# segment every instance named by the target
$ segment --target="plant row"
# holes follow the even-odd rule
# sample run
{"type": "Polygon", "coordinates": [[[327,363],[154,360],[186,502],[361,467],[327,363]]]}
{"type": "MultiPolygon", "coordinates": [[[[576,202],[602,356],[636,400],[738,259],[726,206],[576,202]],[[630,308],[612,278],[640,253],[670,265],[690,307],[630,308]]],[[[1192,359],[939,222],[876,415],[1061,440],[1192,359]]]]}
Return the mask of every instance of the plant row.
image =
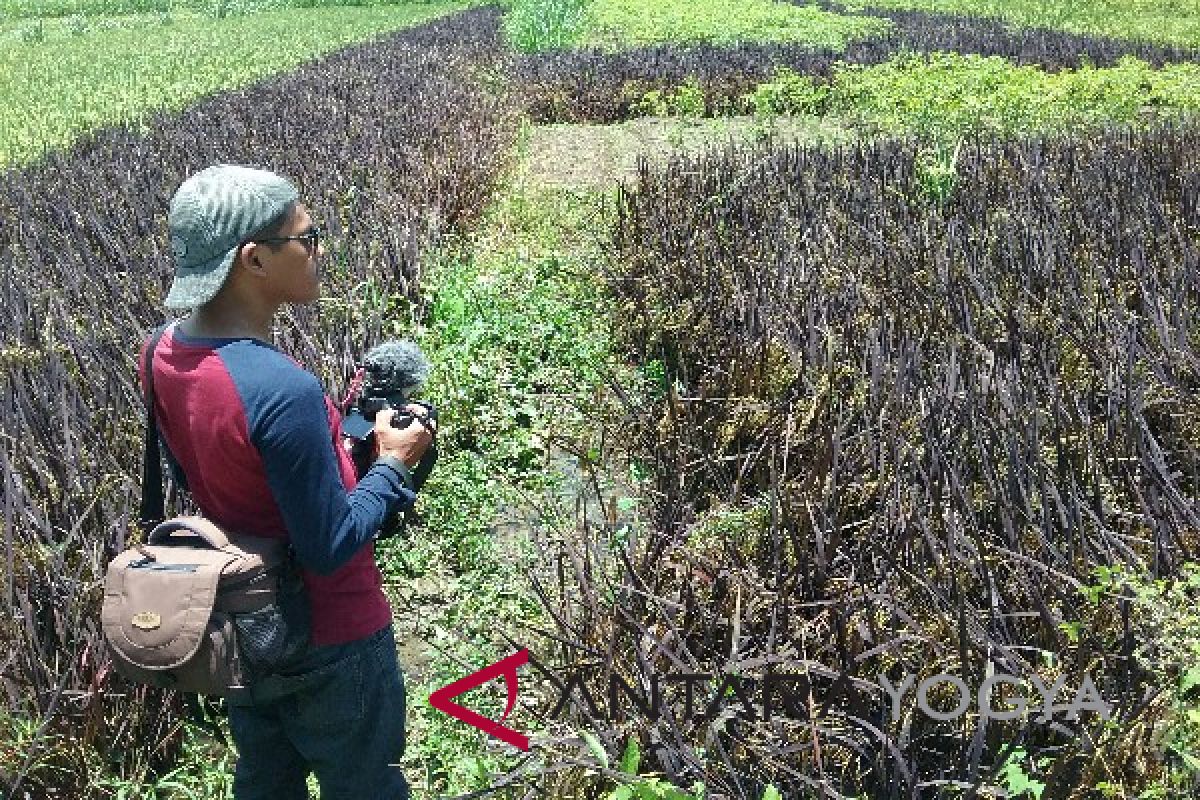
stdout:
{"type": "Polygon", "coordinates": [[[952,52],[1004,57],[1020,65],[1038,65],[1051,72],[1083,65],[1110,66],[1129,55],[1155,65],[1200,59],[1195,48],[1128,41],[1040,28],[1015,28],[993,19],[963,17],[937,13],[900,11],[886,13],[891,29],[873,38],[855,41],[842,48],[783,42],[745,42],[729,46],[662,44],[614,52],[598,48],[574,49],[521,57],[514,67],[530,116],[538,122],[615,122],[641,115],[640,102],[647,92],[669,90],[691,79],[700,85],[711,110],[735,108],[741,97],[782,68],[817,79],[828,79],[841,64],[875,65],[890,61],[899,54],[952,52]]]}
{"type": "Polygon", "coordinates": [[[216,95],[178,114],[155,116],[145,134],[122,128],[101,129],[36,165],[6,171],[0,181],[0,261],[6,265],[0,291],[0,415],[5,419],[2,495],[10,576],[3,587],[11,606],[25,613],[0,625],[7,651],[5,719],[44,722],[34,735],[0,771],[23,790],[83,796],[85,783],[100,774],[139,775],[170,762],[179,744],[177,704],[119,681],[106,664],[97,624],[104,565],[127,541],[136,512],[144,415],[134,376],[134,355],[147,331],[164,317],[160,304],[172,277],[165,216],[171,194],[188,174],[213,163],[239,163],[272,169],[293,179],[316,222],[330,234],[320,303],[287,311],[275,343],[312,370],[337,397],[365,348],[405,331],[422,312],[419,290],[423,254],[477,216],[494,188],[515,134],[515,110],[480,80],[502,57],[495,10],[476,10],[344,51],[280,77],[216,95]]]}
{"type": "MultiPolygon", "coordinates": [[[[1200,238],[1200,126],[1176,123],[1145,132],[968,143],[945,160],[904,139],[836,149],[724,149],[642,170],[620,193],[610,277],[626,344],[656,390],[631,408],[624,432],[652,486],[646,526],[608,531],[619,558],[615,572],[602,569],[604,539],[572,551],[555,637],[580,664],[591,664],[593,697],[604,698],[614,676],[647,698],[656,674],[741,675],[756,719],[730,685],[698,683],[697,698],[726,697],[710,714],[686,716],[677,690],[672,711],[653,719],[626,702],[647,742],[649,763],[685,786],[701,778],[709,791],[745,796],[774,780],[785,796],[934,797],[950,786],[997,786],[1045,763],[1055,789],[1106,784],[1134,791],[1187,779],[1180,753],[1195,759],[1196,729],[1169,699],[1196,661],[1195,647],[1161,621],[1183,617],[1196,598],[1195,580],[1179,588],[1171,613],[1143,614],[1120,573],[1168,578],[1200,554],[1200,421],[1193,398],[1200,383],[1200,238]],[[971,712],[941,720],[920,711],[910,690],[895,711],[878,678],[920,681],[949,672],[969,687],[971,712]],[[1089,677],[1112,714],[1041,720],[1034,679],[1067,686],[1054,702],[1069,703],[1089,677]],[[768,670],[801,680],[814,691],[767,723],[762,717],[761,685],[768,670]],[[1028,697],[1034,710],[1006,719],[979,713],[974,693],[993,672],[1014,677],[999,710],[1028,697]]],[[[620,752],[619,731],[579,703],[575,711],[620,752]]],[[[939,710],[957,707],[959,695],[945,684],[929,701],[939,710]]]]}
{"type": "Polygon", "coordinates": [[[1084,2],[1049,3],[1039,0],[840,0],[832,3],[827,0],[815,0],[818,4],[831,10],[871,14],[887,10],[919,10],[969,16],[983,16],[1000,19],[1011,25],[1040,27],[1121,38],[1163,42],[1195,47],[1200,45],[1200,6],[1169,0],[1088,0],[1084,2]]]}
{"type": "Polygon", "coordinates": [[[1000,135],[1081,129],[1106,123],[1137,124],[1200,112],[1200,63],[1173,64],[1157,69],[1128,56],[1113,68],[1086,68],[1049,73],[1032,66],[1017,66],[1002,58],[940,53],[902,56],[878,65],[837,65],[829,79],[815,79],[784,69],[743,97],[733,108],[711,108],[698,83],[690,82],[668,92],[649,91],[638,108],[657,116],[675,116],[690,119],[718,113],[754,113],[761,133],[770,133],[780,116],[830,117],[869,133],[916,134],[933,141],[949,142],[968,133],[985,132],[1000,135]]]}

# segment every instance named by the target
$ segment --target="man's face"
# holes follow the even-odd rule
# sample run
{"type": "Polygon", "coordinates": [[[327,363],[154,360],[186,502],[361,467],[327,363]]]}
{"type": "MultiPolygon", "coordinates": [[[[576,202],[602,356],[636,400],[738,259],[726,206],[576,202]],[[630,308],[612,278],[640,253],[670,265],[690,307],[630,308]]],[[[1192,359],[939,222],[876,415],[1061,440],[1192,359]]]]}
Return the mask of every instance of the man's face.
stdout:
{"type": "MultiPolygon", "coordinates": [[[[324,251],[321,242],[314,247],[311,240],[293,240],[256,245],[254,255],[268,275],[270,288],[275,300],[281,303],[312,303],[320,297],[318,262],[324,251]]],[[[315,222],[302,204],[297,204],[289,221],[279,233],[278,237],[302,236],[315,230],[315,222]]]]}

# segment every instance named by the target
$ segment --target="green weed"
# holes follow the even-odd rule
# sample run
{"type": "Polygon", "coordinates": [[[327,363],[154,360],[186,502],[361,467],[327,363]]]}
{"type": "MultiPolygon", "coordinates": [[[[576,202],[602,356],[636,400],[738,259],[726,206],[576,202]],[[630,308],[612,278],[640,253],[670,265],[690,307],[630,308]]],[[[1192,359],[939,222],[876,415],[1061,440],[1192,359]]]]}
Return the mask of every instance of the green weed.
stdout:
{"type": "Polygon", "coordinates": [[[829,93],[828,86],[816,82],[812,77],[799,74],[787,68],[781,68],[775,74],[772,80],[759,84],[756,89],[745,97],[744,101],[756,118],[767,119],[782,115],[815,115],[823,113],[829,93]]]}
{"type": "Polygon", "coordinates": [[[647,116],[670,117],[678,117],[690,122],[696,122],[705,115],[706,105],[704,90],[695,77],[691,77],[682,85],[671,91],[650,90],[635,105],[636,112],[647,116]]]}
{"type": "MultiPolygon", "coordinates": [[[[1025,763],[1028,759],[1028,755],[1024,748],[1017,747],[1012,751],[1002,768],[1000,773],[1005,789],[1011,798],[1031,797],[1035,800],[1040,800],[1046,784],[1032,779],[1025,769],[1025,763]]],[[[1049,759],[1040,759],[1039,765],[1044,767],[1049,763],[1049,759]]]]}
{"type": "MultiPolygon", "coordinates": [[[[623,782],[608,794],[607,800],[705,800],[705,784],[701,781],[694,782],[690,790],[686,791],[658,777],[639,774],[641,754],[636,736],[631,736],[617,768],[619,772],[632,778],[627,782],[623,782]]],[[[604,749],[591,734],[583,731],[582,735],[592,753],[603,767],[609,768],[608,758],[604,749]]],[[[760,800],[782,800],[780,793],[774,786],[767,786],[760,800]]]]}
{"type": "Polygon", "coordinates": [[[938,144],[933,148],[921,152],[916,162],[916,183],[922,195],[938,204],[944,204],[953,193],[958,183],[958,161],[962,143],[960,139],[952,150],[946,144],[938,144]]]}

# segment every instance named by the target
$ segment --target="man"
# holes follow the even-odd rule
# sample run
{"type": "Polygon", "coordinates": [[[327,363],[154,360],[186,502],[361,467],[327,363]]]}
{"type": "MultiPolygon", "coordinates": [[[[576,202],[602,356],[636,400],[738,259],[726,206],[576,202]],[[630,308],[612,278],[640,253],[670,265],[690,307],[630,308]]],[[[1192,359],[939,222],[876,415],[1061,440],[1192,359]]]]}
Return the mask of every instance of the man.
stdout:
{"type": "Polygon", "coordinates": [[[306,776],[315,772],[324,800],[405,800],[410,790],[396,763],[404,750],[405,708],[403,677],[397,661],[391,615],[374,558],[372,539],[390,512],[409,507],[415,499],[409,472],[432,441],[433,420],[423,419],[400,430],[390,427],[391,409],[377,415],[377,460],[359,481],[348,453],[340,445],[340,414],[315,377],[270,344],[273,318],[284,303],[311,303],[319,298],[320,234],[290,181],[268,171],[219,164],[187,178],[171,200],[168,224],[176,274],[164,305],[193,312],[167,329],[154,353],[155,411],[172,471],[188,490],[202,513],[218,524],[241,533],[289,538],[301,569],[311,617],[310,645],[294,661],[255,681],[250,699],[229,704],[230,729],[239,752],[233,791],[238,800],[300,800],[307,797],[306,776]]]}

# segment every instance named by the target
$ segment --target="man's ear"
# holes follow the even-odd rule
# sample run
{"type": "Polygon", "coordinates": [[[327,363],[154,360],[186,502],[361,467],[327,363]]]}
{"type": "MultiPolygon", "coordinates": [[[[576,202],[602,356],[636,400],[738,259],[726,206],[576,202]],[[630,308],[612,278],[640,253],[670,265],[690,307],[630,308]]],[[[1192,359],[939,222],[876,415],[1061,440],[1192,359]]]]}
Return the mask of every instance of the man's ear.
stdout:
{"type": "Polygon", "coordinates": [[[254,256],[254,244],[249,242],[242,245],[242,247],[239,251],[238,256],[239,260],[245,257],[246,252],[245,247],[251,247],[249,261],[257,266],[262,267],[261,263],[255,254],[254,256]]]}

